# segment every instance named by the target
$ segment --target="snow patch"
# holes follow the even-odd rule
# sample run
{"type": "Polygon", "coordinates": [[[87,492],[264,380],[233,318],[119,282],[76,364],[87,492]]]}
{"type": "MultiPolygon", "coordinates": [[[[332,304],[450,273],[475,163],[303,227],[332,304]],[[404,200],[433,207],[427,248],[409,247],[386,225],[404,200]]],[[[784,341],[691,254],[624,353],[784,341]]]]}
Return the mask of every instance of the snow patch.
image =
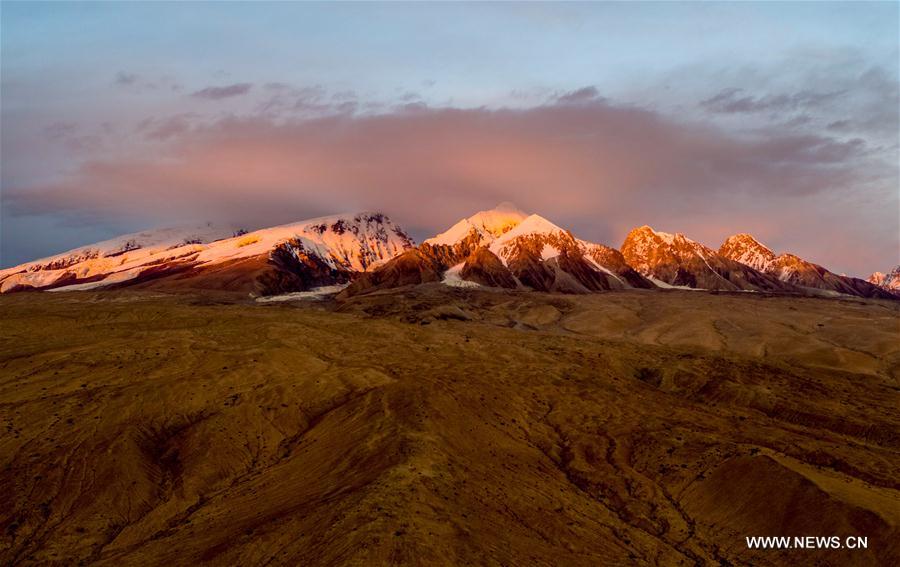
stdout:
{"type": "Polygon", "coordinates": [[[693,288],[689,286],[673,285],[652,276],[647,276],[649,280],[659,287],[665,289],[679,289],[697,291],[705,291],[705,288],[693,288]]]}
{"type": "Polygon", "coordinates": [[[448,269],[445,273],[441,283],[450,287],[471,288],[475,288],[482,287],[478,283],[465,280],[461,278],[460,273],[465,264],[464,263],[460,263],[448,269]]]}
{"type": "Polygon", "coordinates": [[[295,292],[269,296],[259,297],[255,299],[256,302],[263,303],[294,301],[322,300],[329,296],[334,295],[346,288],[349,284],[324,286],[301,292],[295,292]]]}
{"type": "Polygon", "coordinates": [[[558,249],[548,244],[544,244],[541,254],[542,259],[546,261],[547,260],[554,258],[560,255],[561,253],[558,249]]]}

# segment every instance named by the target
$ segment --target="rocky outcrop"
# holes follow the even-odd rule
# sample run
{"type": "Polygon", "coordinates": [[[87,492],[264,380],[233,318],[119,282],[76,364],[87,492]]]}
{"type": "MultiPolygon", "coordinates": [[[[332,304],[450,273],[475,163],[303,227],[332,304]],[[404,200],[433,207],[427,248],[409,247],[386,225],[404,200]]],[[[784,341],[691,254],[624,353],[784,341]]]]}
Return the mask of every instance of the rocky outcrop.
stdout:
{"type": "Polygon", "coordinates": [[[491,287],[508,288],[516,288],[518,284],[512,273],[502,261],[485,247],[479,247],[467,257],[460,273],[462,279],[482,285],[491,287]]]}
{"type": "Polygon", "coordinates": [[[345,298],[378,290],[440,281],[443,273],[447,267],[428,254],[419,249],[410,249],[389,261],[368,272],[359,275],[348,288],[339,294],[337,298],[345,298]]]}

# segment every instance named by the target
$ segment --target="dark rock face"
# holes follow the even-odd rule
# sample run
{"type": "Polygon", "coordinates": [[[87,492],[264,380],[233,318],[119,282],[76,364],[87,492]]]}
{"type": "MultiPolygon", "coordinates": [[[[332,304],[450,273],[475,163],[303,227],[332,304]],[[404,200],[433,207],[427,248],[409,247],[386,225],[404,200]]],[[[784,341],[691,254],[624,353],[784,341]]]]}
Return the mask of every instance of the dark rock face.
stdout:
{"type": "Polygon", "coordinates": [[[838,276],[845,288],[852,290],[851,295],[855,295],[866,298],[889,299],[898,299],[898,296],[883,288],[861,279],[847,276],[838,276]]]}
{"type": "Polygon", "coordinates": [[[556,285],[557,290],[564,279],[559,277],[559,272],[569,275],[576,281],[590,291],[601,291],[622,288],[621,282],[608,274],[598,271],[591,266],[579,249],[576,254],[565,253],[546,262],[550,266],[558,269],[556,285]]]}
{"type": "Polygon", "coordinates": [[[315,252],[307,249],[301,241],[292,239],[276,246],[270,253],[209,265],[182,264],[178,269],[172,265],[160,265],[157,270],[149,270],[134,280],[125,282],[122,286],[175,290],[202,289],[250,293],[263,296],[309,290],[316,287],[348,283],[355,273],[351,270],[345,269],[338,263],[324,259],[315,252]]]}
{"type": "Polygon", "coordinates": [[[497,256],[484,247],[480,247],[469,255],[460,273],[462,279],[487,286],[506,288],[517,288],[517,283],[513,275],[497,256]]]}
{"type": "Polygon", "coordinates": [[[423,243],[419,248],[422,253],[444,266],[449,267],[460,263],[467,259],[471,254],[484,244],[482,236],[473,229],[469,234],[459,241],[452,245],[440,244],[423,243]]]}
{"type": "Polygon", "coordinates": [[[594,270],[581,257],[562,254],[546,261],[542,261],[530,256],[517,257],[509,262],[510,271],[526,286],[538,291],[569,293],[586,293],[612,289],[609,277],[594,270]]]}
{"type": "Polygon", "coordinates": [[[590,244],[587,248],[587,255],[597,263],[613,272],[634,288],[649,289],[653,289],[657,287],[648,279],[632,268],[625,260],[624,256],[616,249],[599,244],[590,244]]]}
{"type": "Polygon", "coordinates": [[[270,254],[270,262],[282,273],[285,283],[291,283],[275,293],[287,291],[301,291],[316,287],[346,283],[350,281],[352,272],[336,263],[327,261],[314,252],[307,250],[302,241],[298,239],[293,239],[277,246],[270,254]]]}
{"type": "Polygon", "coordinates": [[[362,274],[345,290],[338,297],[348,297],[378,290],[417,284],[440,281],[446,267],[419,249],[410,249],[371,271],[362,274]]]}

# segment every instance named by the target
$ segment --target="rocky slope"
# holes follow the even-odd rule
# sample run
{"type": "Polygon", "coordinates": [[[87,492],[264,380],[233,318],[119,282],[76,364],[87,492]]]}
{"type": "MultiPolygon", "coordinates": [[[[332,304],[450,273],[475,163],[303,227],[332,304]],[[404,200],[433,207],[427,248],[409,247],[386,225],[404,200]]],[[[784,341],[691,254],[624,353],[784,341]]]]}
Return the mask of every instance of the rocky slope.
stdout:
{"type": "Polygon", "coordinates": [[[650,226],[642,226],[631,231],[623,243],[621,250],[625,261],[642,275],[649,277],[664,287],[669,286],[732,291],[776,291],[785,292],[796,291],[792,285],[735,260],[717,253],[713,250],[682,235],[655,231],[650,226]]]}
{"type": "Polygon", "coordinates": [[[719,254],[777,278],[782,281],[799,287],[831,293],[864,297],[889,298],[890,294],[876,285],[857,278],[834,274],[825,268],[789,253],[777,254],[747,233],[730,236],[720,247],[719,254]]]}
{"type": "Polygon", "coordinates": [[[133,234],[0,271],[0,292],[32,290],[68,290],[134,286],[168,288],[188,288],[237,290],[265,294],[304,290],[316,286],[346,283],[355,275],[397,255],[414,245],[409,236],[386,216],[379,213],[360,213],[324,217],[252,232],[224,230],[209,226],[198,229],[167,229],[133,234]]]}

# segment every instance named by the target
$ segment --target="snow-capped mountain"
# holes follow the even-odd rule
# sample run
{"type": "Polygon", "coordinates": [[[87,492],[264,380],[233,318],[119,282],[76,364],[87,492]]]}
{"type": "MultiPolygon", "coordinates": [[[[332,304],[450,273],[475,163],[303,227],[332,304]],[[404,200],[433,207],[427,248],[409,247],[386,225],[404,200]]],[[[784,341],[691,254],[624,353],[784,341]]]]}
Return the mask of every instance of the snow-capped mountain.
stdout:
{"type": "Polygon", "coordinates": [[[777,254],[749,234],[737,234],[726,239],[718,251],[720,255],[744,264],[794,286],[831,293],[867,297],[885,297],[887,294],[873,284],[857,278],[834,274],[825,268],[789,253],[777,254]]]}
{"type": "Polygon", "coordinates": [[[165,229],[136,233],[0,271],[0,292],[34,289],[87,289],[114,286],[145,285],[152,280],[154,286],[241,289],[262,293],[303,290],[311,286],[347,282],[352,274],[368,270],[378,263],[394,257],[414,244],[407,234],[381,213],[359,213],[330,216],[249,232],[217,228],[211,225],[186,229],[165,229]]]}
{"type": "Polygon", "coordinates": [[[647,225],[631,230],[623,243],[621,251],[627,263],[639,272],[663,286],[687,287],[716,290],[781,291],[791,291],[791,286],[744,264],[723,256],[711,249],[680,234],[672,234],[656,231],[647,225]]]}
{"type": "Polygon", "coordinates": [[[652,283],[630,268],[619,253],[610,248],[577,239],[570,232],[535,214],[527,215],[506,202],[492,210],[480,212],[460,221],[446,231],[425,241],[416,251],[409,251],[355,282],[346,295],[382,288],[441,280],[449,285],[462,286],[475,284],[493,287],[518,288],[576,293],[636,287],[653,288],[652,283]]]}
{"type": "Polygon", "coordinates": [[[873,273],[866,281],[881,288],[889,291],[895,294],[900,294],[900,264],[890,272],[886,274],[879,272],[873,273]]]}

